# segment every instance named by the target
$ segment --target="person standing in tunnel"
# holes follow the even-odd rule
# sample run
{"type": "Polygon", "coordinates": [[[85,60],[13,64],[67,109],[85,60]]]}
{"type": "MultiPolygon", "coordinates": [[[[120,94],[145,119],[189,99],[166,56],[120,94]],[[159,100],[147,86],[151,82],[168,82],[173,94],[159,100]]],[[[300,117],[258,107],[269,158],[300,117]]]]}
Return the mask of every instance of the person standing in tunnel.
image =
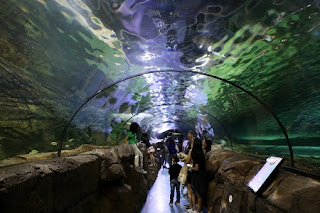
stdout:
{"type": "Polygon", "coordinates": [[[153,166],[155,166],[155,161],[153,153],[155,152],[155,151],[154,147],[150,144],[148,134],[149,133],[143,132],[142,137],[141,136],[142,143],[146,144],[148,155],[149,153],[150,164],[153,166]]]}
{"type": "MultiPolygon", "coordinates": [[[[189,205],[185,205],[186,209],[192,209],[195,204],[195,201],[193,200],[192,191],[191,185],[192,177],[191,169],[188,169],[187,176],[187,182],[186,180],[187,186],[187,192],[189,203],[189,205]]],[[[185,148],[185,154],[189,154],[190,150],[192,150],[193,140],[194,142],[194,135],[195,135],[193,131],[191,129],[188,133],[188,142],[185,148]]],[[[192,159],[191,158],[187,161],[189,162],[184,162],[187,164],[191,163],[192,159]]]]}
{"type": "Polygon", "coordinates": [[[173,165],[171,165],[169,169],[170,179],[170,186],[171,190],[170,197],[170,201],[169,205],[172,206],[173,206],[173,202],[174,194],[175,188],[176,190],[176,200],[175,204],[178,205],[180,205],[180,183],[178,182],[178,178],[181,168],[182,168],[181,165],[178,164],[179,160],[177,156],[175,155],[172,157],[173,165]]]}
{"type": "Polygon", "coordinates": [[[188,141],[186,147],[185,145],[184,153],[187,154],[188,154],[190,149],[191,149],[191,145],[195,137],[195,134],[191,129],[188,133],[187,138],[188,136],[188,141]]]}
{"type": "Polygon", "coordinates": [[[193,163],[189,165],[191,172],[192,170],[191,189],[192,204],[191,207],[193,211],[193,213],[196,209],[196,202],[197,200],[198,213],[202,212],[204,198],[206,197],[207,191],[207,183],[205,165],[205,157],[203,151],[202,143],[200,139],[196,138],[192,144],[192,148],[189,152],[188,157],[186,163],[190,163],[192,159],[193,163]]]}
{"type": "Polygon", "coordinates": [[[164,169],[168,167],[166,165],[169,160],[168,161],[169,156],[168,147],[167,149],[168,140],[171,135],[170,133],[166,133],[164,136],[163,142],[162,153],[161,162],[161,166],[163,166],[163,170],[164,169]]]}
{"type": "Polygon", "coordinates": [[[124,139],[125,143],[130,145],[132,148],[134,152],[135,156],[134,160],[134,164],[136,169],[136,171],[140,172],[144,174],[148,174],[147,173],[143,168],[143,155],[137,146],[136,141],[136,134],[138,133],[139,129],[140,128],[138,123],[134,122],[130,125],[130,128],[126,138],[124,139]],[[140,160],[140,166],[139,163],[139,158],[140,160]]]}
{"type": "Polygon", "coordinates": [[[176,144],[175,143],[173,136],[172,136],[170,137],[169,137],[167,145],[167,147],[169,154],[169,165],[171,168],[172,162],[173,155],[174,156],[176,156],[178,151],[179,151],[179,150],[176,144]]]}

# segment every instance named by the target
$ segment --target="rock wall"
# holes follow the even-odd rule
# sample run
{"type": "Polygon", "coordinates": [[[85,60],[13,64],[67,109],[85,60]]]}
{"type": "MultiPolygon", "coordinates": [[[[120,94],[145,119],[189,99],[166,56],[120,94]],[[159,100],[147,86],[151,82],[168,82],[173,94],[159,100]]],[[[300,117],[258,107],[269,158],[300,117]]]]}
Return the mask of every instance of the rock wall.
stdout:
{"type": "Polygon", "coordinates": [[[39,212],[45,213],[56,212],[78,212],[82,213],[93,212],[139,212],[141,209],[146,199],[148,189],[150,189],[156,178],[158,172],[156,168],[149,166],[145,144],[138,145],[144,156],[144,168],[148,173],[145,175],[136,171],[133,164],[134,158],[134,153],[129,145],[125,144],[108,149],[98,149],[73,156],[40,161],[4,167],[0,169],[0,212],[30,212],[34,213],[39,212]]]}
{"type": "Polygon", "coordinates": [[[228,150],[219,149],[213,150],[206,154],[207,160],[207,167],[209,179],[208,194],[207,200],[208,208],[208,212],[256,212],[263,213],[294,212],[315,213],[320,211],[320,181],[299,175],[286,171],[280,169],[274,178],[271,184],[266,188],[262,194],[258,196],[249,190],[247,184],[256,173],[262,167],[262,163],[251,158],[228,150]]]}

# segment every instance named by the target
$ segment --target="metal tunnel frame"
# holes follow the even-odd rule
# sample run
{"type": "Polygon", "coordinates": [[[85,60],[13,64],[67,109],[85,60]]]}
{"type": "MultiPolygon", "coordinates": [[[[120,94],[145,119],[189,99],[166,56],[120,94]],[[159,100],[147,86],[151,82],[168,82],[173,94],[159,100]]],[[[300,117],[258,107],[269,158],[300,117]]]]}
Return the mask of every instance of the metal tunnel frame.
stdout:
{"type": "Polygon", "coordinates": [[[288,135],[284,126],[280,120],[270,107],[265,103],[257,97],[247,90],[236,84],[230,81],[211,74],[201,72],[197,71],[187,70],[158,70],[154,71],[148,71],[126,77],[112,83],[99,90],[89,97],[86,100],[83,104],[74,111],[69,120],[65,126],[60,140],[59,142],[58,151],[58,157],[60,157],[62,148],[63,142],[65,139],[67,131],[72,121],[76,115],[82,108],[85,105],[92,99],[99,94],[105,90],[119,83],[127,80],[133,78],[148,74],[157,73],[168,73],[172,72],[177,73],[184,73],[182,72],[197,74],[202,75],[220,80],[229,84],[243,91],[247,94],[249,95],[261,104],[274,118],[277,122],[281,129],[286,139],[290,155],[290,158],[291,166],[294,167],[294,159],[293,152],[288,135]]]}
{"type": "MultiPolygon", "coordinates": [[[[128,119],[125,122],[122,126],[122,128],[126,125],[128,121],[129,121],[134,117],[143,112],[155,107],[164,106],[173,106],[177,105],[179,106],[183,106],[185,105],[177,104],[161,104],[159,105],[154,105],[152,106],[139,111],[138,113],[133,115],[128,119]]],[[[233,150],[232,138],[231,137],[228,130],[226,128],[218,119],[209,113],[204,110],[203,110],[199,108],[196,109],[201,110],[199,111],[203,112],[211,117],[217,121],[222,127],[227,134],[230,141],[231,149],[233,150]]]]}

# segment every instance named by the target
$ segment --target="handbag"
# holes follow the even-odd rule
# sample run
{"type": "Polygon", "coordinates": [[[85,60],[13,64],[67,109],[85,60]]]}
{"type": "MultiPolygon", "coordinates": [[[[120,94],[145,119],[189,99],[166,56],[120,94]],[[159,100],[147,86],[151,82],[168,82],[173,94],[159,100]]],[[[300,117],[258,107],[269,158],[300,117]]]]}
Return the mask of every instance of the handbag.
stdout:
{"type": "Polygon", "coordinates": [[[186,184],[187,178],[187,174],[188,168],[186,163],[181,169],[178,177],[178,182],[179,182],[184,185],[186,184]]]}

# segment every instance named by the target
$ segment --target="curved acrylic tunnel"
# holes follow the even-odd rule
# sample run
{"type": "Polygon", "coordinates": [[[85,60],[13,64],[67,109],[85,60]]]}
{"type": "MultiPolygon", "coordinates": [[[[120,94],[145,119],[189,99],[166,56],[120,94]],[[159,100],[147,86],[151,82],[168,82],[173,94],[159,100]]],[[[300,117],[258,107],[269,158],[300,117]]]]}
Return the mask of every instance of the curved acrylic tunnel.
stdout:
{"type": "MultiPolygon", "coordinates": [[[[153,71],[140,74],[122,79],[103,88],[90,97],[74,112],[66,126],[63,133],[62,139],[60,142],[58,155],[60,155],[64,139],[65,139],[65,134],[70,124],[74,118],[77,114],[82,108],[86,104],[92,100],[98,95],[101,97],[105,91],[113,86],[117,86],[121,88],[123,86],[118,84],[136,77],[142,76],[142,74],[147,74],[152,75],[151,77],[147,75],[146,78],[148,79],[152,79],[151,91],[155,94],[151,95],[152,99],[152,103],[159,103],[163,105],[163,109],[158,110],[154,113],[149,114],[149,116],[156,120],[156,124],[168,122],[168,120],[185,119],[184,115],[184,111],[180,114],[177,109],[177,105],[185,101],[185,96],[192,101],[187,101],[188,104],[189,102],[189,106],[183,106],[187,108],[191,108],[190,111],[197,111],[197,107],[192,107],[192,102],[195,101],[201,105],[201,94],[199,94],[199,88],[195,89],[195,85],[202,85],[201,88],[202,90],[204,85],[208,84],[200,81],[200,83],[194,80],[191,91],[186,92],[190,92],[182,98],[180,92],[186,89],[187,84],[183,84],[183,89],[180,88],[182,87],[172,88],[175,83],[165,86],[161,80],[160,83],[154,83],[154,81],[157,77],[153,76],[154,74],[159,75],[163,78],[168,79],[174,79],[185,80],[185,75],[181,76],[186,71],[161,71],[153,72],[153,71]],[[162,103],[165,101],[175,107],[172,109],[167,109],[169,108],[162,103]],[[193,100],[192,99],[191,95],[195,96],[195,90],[197,98],[193,100]],[[159,90],[153,88],[161,88],[159,90]],[[173,76],[176,74],[178,76],[173,76]]],[[[188,71],[191,75],[194,74],[200,75],[207,76],[220,80],[229,84],[245,92],[245,94],[250,96],[257,100],[273,117],[277,121],[283,132],[287,140],[287,144],[289,149],[290,154],[291,164],[293,167],[293,157],[291,145],[288,138],[287,134],[282,124],[272,110],[268,106],[255,96],[251,93],[239,86],[231,82],[221,78],[207,74],[200,73],[195,71],[188,71]]],[[[198,135],[202,135],[203,130],[204,131],[208,132],[208,129],[204,128],[200,123],[200,130],[198,135]]],[[[193,118],[197,118],[197,113],[193,112],[193,118]]],[[[120,104],[125,104],[131,108],[131,105],[126,102],[120,104]]],[[[87,118],[82,120],[80,125],[84,125],[83,121],[88,120],[87,118]]],[[[212,138],[214,133],[210,129],[211,136],[212,138]]],[[[106,107],[105,99],[102,104],[106,107]]],[[[148,121],[147,123],[152,126],[152,122],[148,121]]],[[[173,124],[172,129],[177,129],[173,124]]],[[[120,134],[117,138],[117,140],[120,140],[120,134]]],[[[169,130],[162,128],[162,132],[163,131],[169,130]]],[[[143,83],[143,88],[147,87],[143,83]]],[[[85,112],[85,113],[87,117],[88,112],[85,112]]],[[[173,80],[173,82],[177,82],[177,80],[173,80]]],[[[97,118],[92,118],[96,121],[97,118]]],[[[116,119],[121,122],[121,119],[116,119]]],[[[263,153],[270,152],[269,150],[263,153]]],[[[126,111],[129,109],[122,109],[126,111]]],[[[127,95],[122,92],[121,94],[127,95]]],[[[135,82],[134,85],[138,85],[135,82]]],[[[282,144],[276,144],[279,146],[282,144]]],[[[140,123],[143,121],[141,119],[140,123]]],[[[200,122],[192,121],[198,123],[200,122]]],[[[131,93],[134,91],[130,91],[131,93]]],[[[111,133],[110,131],[107,133],[111,133]]]]}
{"type": "MultiPolygon", "coordinates": [[[[199,112],[196,114],[201,113],[207,115],[211,118],[213,119],[224,129],[225,133],[230,141],[230,142],[232,142],[230,134],[228,131],[220,121],[215,117],[209,113],[204,110],[197,108],[195,109],[199,112]]],[[[140,113],[144,112],[152,108],[158,107],[171,106],[173,105],[164,104],[160,104],[162,105],[157,105],[151,106],[147,108],[141,110],[136,114],[132,115],[130,118],[125,121],[122,127],[123,127],[132,119],[140,113]]],[[[196,105],[191,102],[188,102],[189,105],[190,103],[194,106],[192,107],[196,107],[196,105]]],[[[200,130],[198,132],[202,133],[204,132],[200,130]]],[[[182,105],[177,105],[182,107],[184,106],[182,105]]],[[[191,126],[191,129],[195,128],[191,126]]],[[[206,132],[209,130],[203,130],[206,132]]],[[[232,147],[232,143],[231,143],[231,147],[232,147]]],[[[200,135],[203,136],[205,135],[200,135]]],[[[215,134],[217,134],[216,132],[215,134]]]]}
{"type": "Polygon", "coordinates": [[[288,134],[295,159],[319,167],[320,163],[319,122],[320,110],[319,65],[319,5],[314,1],[241,1],[223,2],[187,0],[170,6],[168,1],[113,1],[15,0],[1,2],[0,32],[1,110],[0,137],[0,159],[6,159],[21,154],[56,151],[65,125],[70,117],[90,96],[103,88],[129,76],[138,76],[121,82],[96,95],[76,114],[68,130],[62,149],[73,149],[83,144],[116,145],[122,142],[129,125],[122,127],[127,120],[136,121],[154,137],[163,130],[176,129],[186,133],[191,126],[201,137],[204,131],[218,143],[232,142],[235,151],[261,155],[274,155],[292,158],[284,131],[288,134]],[[268,106],[281,122],[282,126],[266,108],[244,91],[228,83],[191,71],[196,71],[226,80],[248,91],[268,106]],[[152,70],[168,71],[141,75],[152,70]]]}

